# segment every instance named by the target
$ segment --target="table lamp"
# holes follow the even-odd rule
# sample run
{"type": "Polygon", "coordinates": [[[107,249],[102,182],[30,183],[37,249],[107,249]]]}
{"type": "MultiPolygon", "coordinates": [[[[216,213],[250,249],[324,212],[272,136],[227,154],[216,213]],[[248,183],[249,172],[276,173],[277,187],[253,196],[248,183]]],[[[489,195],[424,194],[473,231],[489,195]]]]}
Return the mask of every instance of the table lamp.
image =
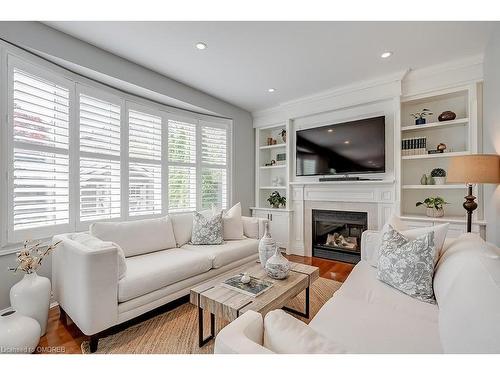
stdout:
{"type": "Polygon", "coordinates": [[[472,218],[472,213],[477,207],[476,198],[472,193],[472,185],[475,184],[485,183],[500,184],[500,155],[488,154],[473,154],[469,155],[452,157],[450,162],[447,181],[450,182],[461,182],[466,183],[468,190],[468,194],[463,205],[467,212],[467,232],[471,232],[472,218]]]}

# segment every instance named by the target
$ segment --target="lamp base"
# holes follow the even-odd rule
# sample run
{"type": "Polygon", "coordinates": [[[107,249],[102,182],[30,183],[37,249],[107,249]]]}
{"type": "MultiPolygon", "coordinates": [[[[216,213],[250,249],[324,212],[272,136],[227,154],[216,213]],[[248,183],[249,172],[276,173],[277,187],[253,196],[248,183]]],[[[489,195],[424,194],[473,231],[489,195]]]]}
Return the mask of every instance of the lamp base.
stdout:
{"type": "Polygon", "coordinates": [[[468,195],[464,197],[465,199],[465,203],[464,201],[463,206],[467,212],[467,232],[470,233],[472,228],[472,214],[474,210],[478,207],[477,203],[475,201],[476,197],[473,195],[472,188],[472,184],[468,184],[468,195]]]}

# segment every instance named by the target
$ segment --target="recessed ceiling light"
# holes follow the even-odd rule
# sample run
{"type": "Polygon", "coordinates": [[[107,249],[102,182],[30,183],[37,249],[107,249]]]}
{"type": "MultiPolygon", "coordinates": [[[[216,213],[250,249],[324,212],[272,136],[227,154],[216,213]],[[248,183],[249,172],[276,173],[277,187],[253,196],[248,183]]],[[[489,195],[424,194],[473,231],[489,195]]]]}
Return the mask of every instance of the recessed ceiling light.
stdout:
{"type": "Polygon", "coordinates": [[[269,87],[268,92],[272,93],[276,91],[276,89],[274,88],[270,88],[269,87]]]}
{"type": "Polygon", "coordinates": [[[393,53],[389,51],[387,51],[381,54],[381,58],[385,58],[384,59],[391,57],[393,53]]]}
{"type": "Polygon", "coordinates": [[[350,144],[350,142],[351,141],[348,140],[344,141],[344,144],[350,144]]]}
{"type": "Polygon", "coordinates": [[[333,129],[329,129],[326,131],[330,132],[333,132],[333,129]]]}
{"type": "Polygon", "coordinates": [[[195,43],[197,44],[195,45],[197,49],[202,50],[206,49],[207,47],[207,45],[206,44],[202,42],[197,42],[199,43],[195,43]]]}

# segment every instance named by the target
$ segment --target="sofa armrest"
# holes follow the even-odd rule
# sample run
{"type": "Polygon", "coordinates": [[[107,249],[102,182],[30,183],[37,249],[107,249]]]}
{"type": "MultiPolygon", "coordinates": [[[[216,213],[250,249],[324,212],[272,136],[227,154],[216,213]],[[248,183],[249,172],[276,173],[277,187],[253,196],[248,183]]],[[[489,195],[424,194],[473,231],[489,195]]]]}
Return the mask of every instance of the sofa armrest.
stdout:
{"type": "Polygon", "coordinates": [[[114,246],[97,249],[93,249],[71,239],[72,234],[62,234],[54,237],[53,241],[61,241],[60,245],[52,254],[52,281],[55,299],[85,335],[92,335],[102,331],[116,324],[118,319],[118,282],[119,278],[118,249],[114,246]]]}
{"type": "Polygon", "coordinates": [[[368,262],[373,266],[376,267],[378,262],[378,255],[380,243],[380,232],[372,230],[367,230],[362,233],[361,242],[361,259],[368,262]]]}
{"type": "Polygon", "coordinates": [[[259,239],[263,237],[265,230],[265,223],[269,220],[261,218],[242,216],[243,228],[245,236],[250,238],[259,239]]]}
{"type": "Polygon", "coordinates": [[[216,337],[214,352],[216,354],[272,354],[272,352],[263,346],[263,339],[264,331],[263,318],[261,314],[257,312],[249,310],[221,330],[216,337]]]}

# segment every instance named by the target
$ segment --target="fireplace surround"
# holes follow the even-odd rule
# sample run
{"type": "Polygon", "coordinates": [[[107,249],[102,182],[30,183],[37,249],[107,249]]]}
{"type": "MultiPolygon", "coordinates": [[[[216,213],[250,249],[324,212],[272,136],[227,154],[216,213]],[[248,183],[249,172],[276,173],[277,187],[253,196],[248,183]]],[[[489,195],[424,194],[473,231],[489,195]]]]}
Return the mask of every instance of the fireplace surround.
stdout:
{"type": "Polygon", "coordinates": [[[361,233],[367,229],[368,219],[368,214],[365,212],[341,211],[333,210],[324,210],[312,209],[312,256],[352,263],[359,263],[361,252],[361,233]]]}

